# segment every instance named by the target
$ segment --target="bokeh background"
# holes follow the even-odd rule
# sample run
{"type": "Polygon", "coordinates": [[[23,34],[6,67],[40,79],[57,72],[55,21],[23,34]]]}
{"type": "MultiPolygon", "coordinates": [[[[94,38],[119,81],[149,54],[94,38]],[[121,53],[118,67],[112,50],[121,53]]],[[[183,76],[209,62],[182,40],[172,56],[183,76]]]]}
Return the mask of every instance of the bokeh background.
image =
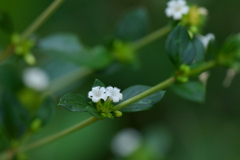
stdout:
{"type": "MultiPolygon", "coordinates": [[[[226,73],[226,68],[218,67],[212,70],[207,86],[207,93],[205,103],[200,104],[183,99],[174,94],[170,89],[166,89],[166,96],[153,109],[143,112],[124,114],[121,119],[108,120],[100,121],[84,129],[43,147],[31,151],[27,153],[29,160],[51,160],[55,159],[62,160],[76,160],[81,159],[85,160],[108,159],[140,159],[145,160],[149,159],[164,160],[240,160],[240,112],[239,85],[240,77],[236,76],[229,88],[224,88],[222,84],[226,73]],[[116,154],[112,149],[112,143],[114,138],[121,131],[127,128],[134,131],[131,139],[138,141],[138,149],[124,158],[116,154]]],[[[165,15],[166,1],[161,0],[67,0],[46,22],[35,34],[40,38],[59,32],[74,33],[78,35],[82,43],[90,47],[105,43],[106,39],[115,35],[115,31],[119,18],[125,15],[128,11],[140,6],[145,7],[149,13],[150,17],[150,25],[148,34],[167,24],[169,20],[165,15]]],[[[165,47],[165,37],[152,43],[138,51],[139,62],[140,66],[138,67],[123,66],[111,74],[107,74],[99,72],[93,74],[76,83],[74,87],[70,87],[55,95],[57,100],[64,94],[70,91],[85,94],[89,91],[95,78],[99,79],[107,85],[117,86],[122,89],[138,84],[148,85],[152,86],[162,81],[170,76],[173,71],[173,67],[166,54],[165,47]]],[[[207,33],[211,32],[215,34],[217,43],[221,44],[224,40],[228,36],[239,32],[240,24],[240,12],[239,8],[240,4],[240,0],[188,0],[189,3],[196,4],[207,8],[209,12],[209,17],[203,33],[207,33]]],[[[52,2],[48,0],[0,0],[0,8],[9,13],[13,21],[16,32],[20,33],[52,2]]],[[[59,131],[77,123],[89,117],[88,113],[74,113],[67,111],[64,107],[56,105],[56,111],[55,118],[44,128],[32,138],[32,141],[59,131]]],[[[9,40],[8,36],[2,30],[0,33],[0,42],[1,48],[5,47],[9,40]]],[[[60,67],[54,66],[49,69],[52,73],[59,72],[60,67]]],[[[46,68],[47,63],[38,62],[37,65],[46,68]]],[[[132,144],[126,143],[127,146],[132,144]]]]}

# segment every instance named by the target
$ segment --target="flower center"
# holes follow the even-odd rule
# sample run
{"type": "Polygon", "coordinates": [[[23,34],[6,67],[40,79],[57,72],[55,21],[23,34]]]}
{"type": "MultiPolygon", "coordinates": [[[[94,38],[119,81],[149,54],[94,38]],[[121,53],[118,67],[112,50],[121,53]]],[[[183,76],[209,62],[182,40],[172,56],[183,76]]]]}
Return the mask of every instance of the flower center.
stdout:
{"type": "Polygon", "coordinates": [[[181,10],[181,6],[177,5],[175,7],[175,11],[177,12],[181,10]]]}

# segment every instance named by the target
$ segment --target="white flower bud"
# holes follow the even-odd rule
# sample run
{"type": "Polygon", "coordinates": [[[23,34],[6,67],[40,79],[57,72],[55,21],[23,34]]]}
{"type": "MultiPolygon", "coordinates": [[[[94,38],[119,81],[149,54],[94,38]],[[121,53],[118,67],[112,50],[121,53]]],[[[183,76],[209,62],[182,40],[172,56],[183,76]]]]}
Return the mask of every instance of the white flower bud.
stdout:
{"type": "Polygon", "coordinates": [[[46,72],[40,68],[36,67],[30,67],[32,68],[28,68],[24,70],[23,75],[23,80],[24,84],[28,87],[36,90],[39,91],[45,90],[48,87],[49,83],[49,78],[46,72]]]}

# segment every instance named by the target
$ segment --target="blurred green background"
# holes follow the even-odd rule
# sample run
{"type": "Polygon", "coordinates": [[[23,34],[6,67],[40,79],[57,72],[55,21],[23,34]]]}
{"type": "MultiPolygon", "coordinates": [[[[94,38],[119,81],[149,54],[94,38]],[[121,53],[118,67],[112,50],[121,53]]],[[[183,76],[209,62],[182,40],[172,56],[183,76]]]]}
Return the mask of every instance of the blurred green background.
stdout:
{"type": "MultiPolygon", "coordinates": [[[[153,134],[157,135],[156,142],[164,144],[161,148],[157,148],[157,154],[160,154],[164,160],[240,160],[240,101],[239,96],[240,84],[239,86],[240,76],[236,77],[229,88],[225,88],[221,85],[226,74],[226,68],[218,67],[211,71],[210,78],[207,85],[207,91],[206,102],[201,104],[190,102],[175,95],[170,89],[166,89],[167,93],[161,102],[157,104],[154,108],[148,111],[128,114],[124,114],[121,119],[109,120],[100,121],[86,128],[60,140],[43,147],[33,150],[27,153],[30,160],[50,160],[54,159],[63,160],[67,159],[76,160],[81,159],[85,160],[118,159],[111,150],[111,142],[114,136],[120,131],[125,128],[134,128],[142,134],[143,141],[147,142],[149,138],[153,134]],[[168,133],[163,135],[162,130],[168,133]]],[[[88,46],[94,46],[100,44],[104,44],[106,39],[115,35],[115,30],[119,18],[123,16],[130,10],[140,6],[144,6],[150,14],[150,22],[149,33],[167,24],[169,20],[165,15],[166,1],[161,0],[67,0],[46,22],[36,33],[39,39],[54,33],[64,32],[77,34],[80,38],[81,42],[88,46]]],[[[165,49],[165,42],[166,36],[160,40],[155,41],[142,49],[138,52],[140,67],[136,68],[125,66],[111,74],[96,73],[82,80],[80,85],[74,89],[69,88],[68,90],[58,94],[57,98],[69,91],[85,94],[89,91],[95,78],[99,79],[107,85],[117,86],[123,90],[132,85],[140,84],[152,86],[162,81],[170,76],[173,71],[173,66],[167,56],[165,49]]],[[[207,33],[211,32],[215,34],[217,42],[221,44],[226,37],[232,34],[239,32],[240,24],[240,12],[239,8],[240,4],[240,0],[188,0],[189,3],[196,4],[207,8],[209,12],[209,18],[206,26],[204,32],[207,33]]],[[[9,13],[13,21],[16,31],[20,33],[53,1],[45,0],[0,0],[0,8],[9,13]]],[[[46,127],[41,132],[36,134],[32,140],[57,132],[89,117],[88,113],[71,113],[61,106],[56,106],[57,110],[54,120],[46,127]]],[[[5,47],[9,40],[7,35],[1,31],[0,34],[0,41],[1,47],[5,47]]],[[[58,71],[58,68],[52,68],[52,72],[58,71]]],[[[145,153],[140,150],[143,158],[145,153]]],[[[149,157],[141,159],[155,159],[149,157]]]]}

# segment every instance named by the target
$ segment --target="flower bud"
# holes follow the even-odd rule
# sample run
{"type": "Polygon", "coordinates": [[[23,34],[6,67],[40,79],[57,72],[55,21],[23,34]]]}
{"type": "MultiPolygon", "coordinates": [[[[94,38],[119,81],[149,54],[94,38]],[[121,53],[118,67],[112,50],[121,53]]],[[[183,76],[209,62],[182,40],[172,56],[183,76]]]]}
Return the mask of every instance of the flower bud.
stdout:
{"type": "Polygon", "coordinates": [[[122,116],[122,112],[120,111],[115,111],[115,117],[121,117],[122,116]]]}
{"type": "Polygon", "coordinates": [[[30,53],[28,53],[24,55],[24,59],[27,64],[31,65],[35,65],[36,63],[36,61],[35,57],[30,53]]]}
{"type": "Polygon", "coordinates": [[[35,132],[39,131],[39,129],[40,129],[42,124],[42,120],[37,118],[38,119],[34,119],[30,125],[30,129],[35,132]]]}

